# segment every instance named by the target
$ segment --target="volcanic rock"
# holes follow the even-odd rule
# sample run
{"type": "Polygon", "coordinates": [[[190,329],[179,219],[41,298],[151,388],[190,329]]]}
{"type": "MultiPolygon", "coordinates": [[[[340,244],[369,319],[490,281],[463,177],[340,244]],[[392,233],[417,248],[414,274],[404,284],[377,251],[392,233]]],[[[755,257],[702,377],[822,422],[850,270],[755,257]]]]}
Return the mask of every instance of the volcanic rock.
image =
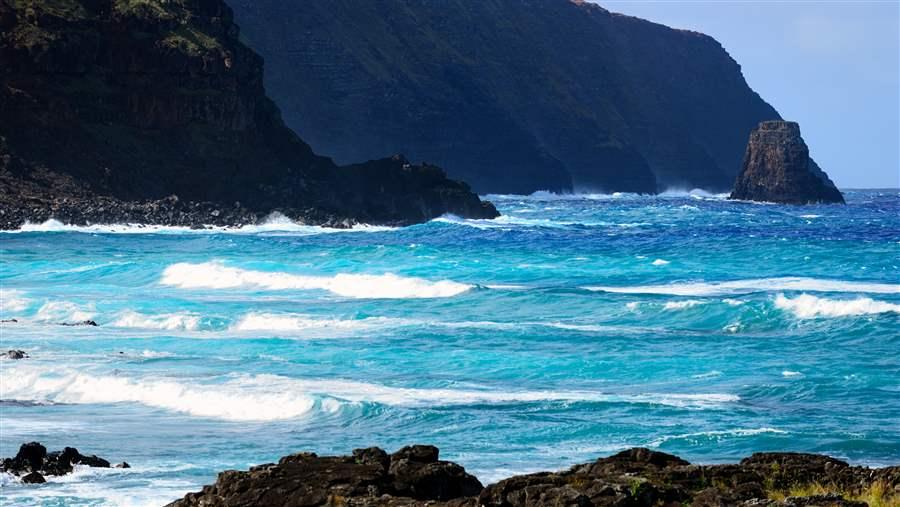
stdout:
{"type": "Polygon", "coordinates": [[[12,474],[22,476],[23,482],[44,482],[43,476],[50,475],[64,475],[72,472],[75,464],[93,467],[110,468],[110,463],[106,460],[95,455],[83,455],[75,448],[67,447],[60,451],[48,453],[45,447],[37,442],[29,442],[21,445],[16,457],[3,459],[0,463],[0,470],[12,474]]]}
{"type": "Polygon", "coordinates": [[[254,467],[246,472],[229,471],[221,473],[215,483],[172,503],[169,507],[304,506],[490,506],[494,507],[567,506],[773,506],[822,506],[859,507],[866,505],[853,498],[869,491],[880,491],[880,501],[894,501],[900,497],[900,466],[877,469],[850,466],[845,462],[824,456],[792,453],[758,453],[735,465],[694,465],[673,455],[641,448],[632,449],[560,472],[545,472],[512,477],[485,488],[458,465],[439,460],[437,447],[409,446],[391,455],[378,448],[358,449],[350,457],[320,457],[308,452],[287,456],[277,463],[254,467]],[[788,495],[794,488],[813,485],[829,491],[804,497],[788,495]]]}
{"type": "Polygon", "coordinates": [[[16,360],[24,359],[29,357],[28,354],[21,350],[9,350],[6,352],[0,353],[0,357],[5,357],[9,359],[16,360]]]}
{"type": "Polygon", "coordinates": [[[430,165],[416,165],[399,156],[341,168],[315,152],[283,124],[278,108],[264,95],[262,58],[243,44],[231,10],[222,0],[36,0],[25,2],[0,1],[0,229],[16,229],[27,223],[53,219],[72,224],[123,223],[201,226],[254,224],[274,211],[307,224],[347,226],[360,222],[399,225],[420,222],[448,213],[471,218],[494,218],[498,211],[489,203],[481,202],[465,183],[449,180],[441,169],[430,165]]]}
{"type": "Polygon", "coordinates": [[[801,136],[799,126],[796,122],[778,121],[766,121],[759,124],[758,128],[751,133],[744,158],[742,169],[738,176],[730,198],[740,200],[794,204],[827,203],[844,203],[843,196],[828,177],[810,157],[808,148],[801,136]]]}

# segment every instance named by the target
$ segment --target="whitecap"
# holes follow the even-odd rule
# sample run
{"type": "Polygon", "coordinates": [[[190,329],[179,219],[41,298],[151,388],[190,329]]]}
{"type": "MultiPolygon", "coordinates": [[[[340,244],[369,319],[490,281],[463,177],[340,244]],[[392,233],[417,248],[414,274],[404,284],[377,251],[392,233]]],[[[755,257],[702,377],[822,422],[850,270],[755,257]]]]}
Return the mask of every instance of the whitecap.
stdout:
{"type": "Polygon", "coordinates": [[[412,277],[404,277],[389,273],[380,275],[354,274],[339,274],[332,277],[299,275],[281,272],[267,272],[228,267],[222,263],[213,261],[198,264],[180,263],[168,266],[162,274],[161,283],[184,289],[206,288],[211,289],[248,288],[257,288],[273,290],[325,290],[344,297],[385,299],[398,298],[430,298],[451,297],[470,290],[474,286],[446,280],[433,281],[412,277]]]}
{"type": "Polygon", "coordinates": [[[375,317],[363,319],[330,319],[314,318],[306,316],[289,314],[250,313],[244,316],[230,327],[231,331],[243,332],[254,331],[270,331],[291,332],[313,330],[352,330],[365,329],[379,326],[401,324],[398,319],[375,317]]]}
{"type": "Polygon", "coordinates": [[[800,372],[796,371],[785,370],[781,372],[781,375],[785,377],[796,377],[804,375],[800,372]]]}
{"type": "Polygon", "coordinates": [[[184,331],[190,331],[198,329],[201,321],[200,316],[188,313],[159,314],[155,315],[147,315],[132,311],[125,311],[118,316],[117,319],[110,324],[112,327],[125,328],[157,329],[161,330],[184,331]]]}
{"type": "Polygon", "coordinates": [[[63,301],[51,301],[42,305],[35,316],[35,320],[42,322],[65,323],[72,323],[81,322],[92,319],[96,313],[93,306],[81,306],[71,302],[63,301]]]}
{"type": "Polygon", "coordinates": [[[258,384],[240,379],[218,384],[205,384],[174,380],[129,378],[107,375],[100,376],[77,372],[19,368],[7,368],[2,371],[2,397],[73,404],[95,404],[132,403],[184,413],[194,416],[237,421],[266,421],[296,418],[307,414],[315,408],[315,399],[303,393],[266,389],[258,384]]]}
{"type": "Polygon", "coordinates": [[[691,300],[685,301],[678,301],[668,302],[664,304],[663,308],[666,310],[675,310],[691,308],[697,306],[702,305],[707,303],[705,301],[691,300]]]}
{"type": "Polygon", "coordinates": [[[0,372],[0,397],[74,404],[135,403],[201,417],[238,421],[271,421],[306,417],[316,410],[335,414],[349,403],[373,403],[401,407],[439,406],[549,402],[597,402],[660,405],[693,409],[714,409],[741,400],[737,395],[717,393],[658,393],[616,394],[585,390],[554,390],[470,389],[397,387],[348,380],[291,378],[274,375],[232,375],[225,382],[213,383],[184,379],[131,378],[108,375],[95,375],[79,371],[46,369],[20,366],[5,368],[0,372]]]}
{"type": "Polygon", "coordinates": [[[652,265],[657,266],[661,266],[670,264],[670,261],[662,259],[657,259],[652,262],[652,265]]]}
{"type": "Polygon", "coordinates": [[[22,312],[28,309],[30,305],[30,300],[26,298],[24,292],[20,291],[20,290],[0,288],[0,310],[3,314],[17,312],[22,312]]]}
{"type": "Polygon", "coordinates": [[[767,291],[783,291],[787,290],[798,291],[831,292],[860,292],[894,294],[900,294],[900,285],[892,284],[848,281],[795,277],[750,279],[721,282],[694,282],[674,283],[665,285],[625,286],[589,286],[583,288],[592,291],[629,294],[651,294],[685,296],[719,296],[767,291]]]}
{"type": "Polygon", "coordinates": [[[664,436],[652,441],[647,444],[648,447],[658,447],[671,440],[698,439],[714,439],[719,440],[724,438],[741,437],[756,436],[764,434],[787,434],[787,431],[769,427],[762,427],[760,428],[741,428],[729,430],[719,430],[672,435],[664,436]]]}
{"type": "Polygon", "coordinates": [[[879,314],[886,313],[900,313],[900,304],[896,304],[874,300],[870,298],[862,297],[850,300],[842,300],[822,298],[807,294],[802,294],[794,298],[789,298],[780,293],[775,300],[775,306],[780,309],[790,311],[797,317],[803,319],[809,319],[819,317],[842,317],[879,314]]]}

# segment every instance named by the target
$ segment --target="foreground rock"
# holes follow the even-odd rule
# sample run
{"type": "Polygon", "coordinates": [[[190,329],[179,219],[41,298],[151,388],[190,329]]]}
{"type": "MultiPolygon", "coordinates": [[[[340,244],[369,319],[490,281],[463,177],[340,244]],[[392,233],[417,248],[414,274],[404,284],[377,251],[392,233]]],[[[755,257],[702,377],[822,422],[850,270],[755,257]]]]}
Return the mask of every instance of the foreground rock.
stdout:
{"type": "Polygon", "coordinates": [[[228,471],[221,474],[214,485],[204,487],[200,493],[192,493],[169,505],[182,507],[195,506],[282,505],[286,506],[403,504],[416,505],[429,501],[442,502],[464,499],[469,503],[482,491],[482,484],[457,464],[439,460],[437,447],[418,445],[404,448],[391,455],[378,448],[359,449],[354,451],[352,456],[336,457],[320,457],[311,453],[301,453],[284,457],[278,463],[256,466],[246,472],[228,471]]]}
{"type": "Polygon", "coordinates": [[[829,203],[844,203],[843,196],[827,176],[810,157],[808,148],[801,136],[799,126],[796,122],[776,121],[761,122],[758,128],[751,133],[742,167],[730,199],[791,204],[829,203]]]}
{"type": "Polygon", "coordinates": [[[546,472],[513,477],[483,488],[479,482],[458,465],[438,460],[438,449],[431,446],[411,446],[389,456],[379,448],[360,449],[345,457],[319,457],[308,452],[284,457],[278,463],[253,467],[248,472],[229,471],[221,473],[215,483],[172,503],[168,507],[228,507],[258,505],[275,506],[317,506],[332,505],[387,506],[436,505],[459,506],[676,506],[689,505],[712,506],[836,506],[895,505],[900,499],[900,467],[877,469],[850,466],[842,461],[819,455],[788,453],[758,453],[734,465],[693,465],[675,456],[640,448],[632,449],[560,472],[546,472]]]}
{"type": "Polygon", "coordinates": [[[416,165],[399,156],[342,167],[317,154],[283,124],[278,108],[264,95],[262,59],[242,43],[230,9],[222,0],[66,0],[36,0],[25,2],[0,2],[0,191],[0,229],[16,229],[26,222],[41,222],[51,218],[67,223],[137,223],[198,226],[209,224],[234,226],[257,222],[274,210],[307,224],[330,225],[361,222],[398,225],[424,221],[446,213],[475,218],[494,218],[498,211],[482,201],[464,183],[449,180],[439,167],[416,165]]]}
{"type": "Polygon", "coordinates": [[[20,477],[24,483],[43,483],[48,475],[57,476],[72,473],[74,465],[83,465],[92,467],[109,468],[111,464],[106,460],[93,455],[83,455],[75,448],[67,447],[60,451],[48,453],[46,447],[37,442],[30,442],[22,445],[15,457],[3,459],[0,463],[0,470],[20,477]]]}

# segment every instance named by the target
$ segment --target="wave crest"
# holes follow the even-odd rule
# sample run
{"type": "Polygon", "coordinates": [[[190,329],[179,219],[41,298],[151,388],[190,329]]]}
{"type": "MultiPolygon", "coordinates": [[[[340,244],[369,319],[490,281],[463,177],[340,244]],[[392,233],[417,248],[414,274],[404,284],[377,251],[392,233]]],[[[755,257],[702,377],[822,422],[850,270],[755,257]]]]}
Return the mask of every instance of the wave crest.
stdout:
{"type": "Polygon", "coordinates": [[[630,294],[645,294],[687,296],[723,296],[756,292],[779,291],[842,292],[859,292],[893,294],[900,294],[900,285],[891,284],[821,279],[798,277],[782,277],[778,278],[748,279],[723,282],[692,282],[663,285],[629,286],[589,286],[583,288],[591,291],[630,294]]]}
{"type": "Polygon", "coordinates": [[[878,301],[865,297],[849,300],[838,300],[822,298],[807,294],[803,294],[794,298],[789,298],[780,293],[775,300],[775,306],[780,309],[790,311],[797,317],[803,319],[808,319],[820,317],[842,317],[891,313],[900,313],[900,305],[886,302],[878,301]]]}
{"type": "Polygon", "coordinates": [[[273,290],[325,290],[340,296],[352,298],[395,299],[452,297],[472,289],[472,285],[459,283],[447,280],[433,281],[412,277],[404,277],[389,273],[380,275],[352,274],[339,274],[331,277],[299,275],[281,272],[267,272],[228,267],[220,262],[207,262],[197,264],[179,263],[168,266],[164,271],[161,280],[162,284],[185,289],[207,288],[214,289],[242,288],[246,287],[273,290]]]}

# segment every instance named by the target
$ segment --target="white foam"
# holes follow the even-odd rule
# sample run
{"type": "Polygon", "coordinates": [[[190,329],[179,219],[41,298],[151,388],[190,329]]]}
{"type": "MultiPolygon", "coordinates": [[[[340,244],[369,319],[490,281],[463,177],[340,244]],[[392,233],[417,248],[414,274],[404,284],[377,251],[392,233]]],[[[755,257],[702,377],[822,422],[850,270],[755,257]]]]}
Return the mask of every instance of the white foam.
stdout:
{"type": "Polygon", "coordinates": [[[79,404],[133,403],[180,412],[196,416],[238,421],[266,421],[296,418],[313,411],[315,400],[302,392],[265,389],[257,383],[235,380],[220,384],[203,384],[172,380],[131,379],[122,377],[105,375],[97,376],[85,373],[65,371],[61,373],[33,368],[7,368],[2,371],[2,398],[9,399],[79,404]]]}
{"type": "Polygon", "coordinates": [[[132,311],[126,311],[119,315],[117,319],[109,325],[113,327],[124,328],[159,329],[160,330],[189,331],[196,330],[200,324],[200,317],[196,315],[187,313],[162,314],[154,315],[147,315],[132,311]]]}
{"type": "Polygon", "coordinates": [[[804,375],[800,372],[796,371],[785,370],[781,372],[782,376],[787,377],[796,377],[804,375]]]}
{"type": "Polygon", "coordinates": [[[717,370],[713,370],[708,372],[700,374],[693,375],[692,378],[697,379],[701,379],[718,377],[722,375],[722,372],[717,370]]]}
{"type": "Polygon", "coordinates": [[[396,387],[346,380],[322,379],[299,379],[273,375],[233,376],[221,383],[203,383],[189,380],[130,378],[108,375],[97,375],[71,370],[58,371],[18,365],[0,370],[0,394],[4,399],[79,404],[134,403],[204,417],[236,421],[270,421],[305,417],[315,410],[337,412],[348,403],[374,403],[404,407],[545,402],[550,401],[632,403],[702,409],[717,408],[740,400],[736,395],[713,393],[670,393],[612,394],[586,390],[538,390],[419,388],[396,387]]]}
{"type": "Polygon", "coordinates": [[[365,329],[395,323],[396,319],[376,317],[361,319],[331,319],[313,318],[306,316],[287,314],[255,313],[248,313],[229,328],[233,331],[278,331],[287,332],[313,330],[352,330],[365,329]]]}
{"type": "Polygon", "coordinates": [[[664,310],[675,310],[691,308],[697,306],[702,305],[707,303],[705,301],[691,300],[681,301],[668,302],[664,304],[664,310]]]}
{"type": "Polygon", "coordinates": [[[178,226],[151,225],[127,223],[123,224],[109,224],[77,225],[65,224],[55,219],[51,219],[39,224],[27,222],[18,230],[8,231],[1,231],[8,233],[61,232],[73,232],[103,234],[243,234],[278,233],[294,235],[309,235],[350,232],[380,232],[394,230],[394,228],[364,224],[356,224],[349,228],[340,229],[306,225],[291,220],[280,213],[276,212],[271,214],[259,224],[246,225],[239,227],[229,227],[210,225],[194,228],[178,226]]]}
{"type": "Polygon", "coordinates": [[[740,437],[756,436],[764,434],[787,434],[787,431],[769,427],[762,427],[760,428],[741,428],[729,430],[719,430],[664,436],[648,443],[647,447],[658,447],[671,440],[696,439],[711,439],[720,440],[725,438],[740,437]]]}
{"type": "Polygon", "coordinates": [[[859,292],[893,294],[900,294],[900,285],[892,284],[846,281],[796,277],[750,279],[722,282],[696,282],[676,283],[664,285],[626,286],[595,286],[583,287],[587,290],[613,293],[634,294],[651,294],[685,296],[720,296],[749,293],[763,291],[783,291],[840,292],[859,292]]]}
{"type": "Polygon", "coordinates": [[[730,306],[740,306],[744,304],[745,304],[745,302],[740,300],[728,298],[722,300],[722,302],[730,306]]]}
{"type": "Polygon", "coordinates": [[[662,259],[657,259],[652,262],[652,265],[657,266],[661,266],[670,264],[670,261],[662,259]]]}
{"type": "Polygon", "coordinates": [[[13,289],[6,289],[0,288],[0,313],[7,314],[7,313],[20,312],[27,310],[30,305],[30,300],[26,297],[22,291],[13,289]]]}
{"type": "Polygon", "coordinates": [[[272,290],[325,290],[344,297],[357,298],[428,298],[451,297],[470,290],[474,286],[446,280],[433,281],[412,277],[402,277],[391,273],[379,275],[353,274],[339,274],[331,277],[299,275],[281,272],[267,272],[228,267],[220,262],[208,262],[199,264],[181,263],[170,265],[163,272],[161,283],[185,289],[207,288],[212,289],[247,288],[258,288],[272,290]]]}
{"type": "Polygon", "coordinates": [[[73,323],[80,322],[92,319],[96,313],[92,306],[80,306],[70,302],[64,301],[51,301],[42,305],[35,316],[35,320],[42,322],[65,323],[73,323]]]}
{"type": "Polygon", "coordinates": [[[870,298],[862,297],[850,300],[841,300],[822,298],[807,294],[802,294],[794,298],[789,298],[782,294],[778,294],[775,300],[776,307],[792,312],[797,318],[808,319],[819,317],[842,317],[891,313],[900,313],[900,304],[896,304],[874,300],[870,298]]]}

